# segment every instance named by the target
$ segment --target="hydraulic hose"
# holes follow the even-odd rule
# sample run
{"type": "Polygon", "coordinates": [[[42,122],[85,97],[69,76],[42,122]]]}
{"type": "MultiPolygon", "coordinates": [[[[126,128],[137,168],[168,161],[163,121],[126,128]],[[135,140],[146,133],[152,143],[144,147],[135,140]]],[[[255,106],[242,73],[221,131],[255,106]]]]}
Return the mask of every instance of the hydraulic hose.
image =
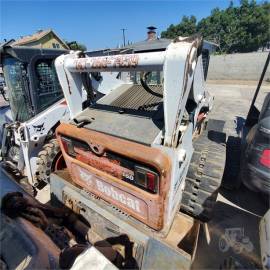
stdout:
{"type": "Polygon", "coordinates": [[[146,91],[152,95],[162,98],[163,98],[163,95],[155,92],[147,85],[147,81],[146,83],[148,77],[151,72],[146,72],[148,73],[144,73],[142,74],[141,72],[140,80],[141,84],[146,91]]]}

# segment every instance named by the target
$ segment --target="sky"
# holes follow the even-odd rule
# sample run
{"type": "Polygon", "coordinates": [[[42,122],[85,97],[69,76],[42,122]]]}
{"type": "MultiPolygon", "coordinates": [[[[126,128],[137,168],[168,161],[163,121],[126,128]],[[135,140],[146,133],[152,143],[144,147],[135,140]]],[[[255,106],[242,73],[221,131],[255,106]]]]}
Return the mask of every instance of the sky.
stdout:
{"type": "Polygon", "coordinates": [[[62,39],[70,41],[76,41],[87,46],[88,50],[117,47],[123,43],[122,33],[121,28],[126,28],[126,40],[132,42],[140,41],[146,39],[146,27],[152,25],[158,28],[156,32],[160,33],[167,28],[171,24],[179,23],[183,15],[195,15],[198,20],[209,15],[213,8],[218,7],[222,9],[228,7],[230,0],[192,0],[156,1],[152,0],[130,1],[90,1],[92,0],[79,1],[61,0],[63,1],[44,0],[24,1],[0,0],[0,41],[7,40],[12,38],[16,39],[23,36],[35,33],[38,29],[53,29],[62,39]]]}

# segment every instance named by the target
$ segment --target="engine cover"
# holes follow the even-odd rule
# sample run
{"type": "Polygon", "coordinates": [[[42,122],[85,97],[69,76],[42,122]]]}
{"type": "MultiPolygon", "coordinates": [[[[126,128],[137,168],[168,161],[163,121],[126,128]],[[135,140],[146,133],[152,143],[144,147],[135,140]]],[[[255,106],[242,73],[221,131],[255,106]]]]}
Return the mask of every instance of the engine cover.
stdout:
{"type": "Polygon", "coordinates": [[[147,146],[83,128],[79,128],[74,125],[62,123],[57,129],[57,137],[69,171],[75,184],[96,195],[120,209],[129,215],[137,219],[155,230],[159,230],[163,229],[168,201],[168,194],[170,183],[170,178],[171,164],[169,158],[158,149],[147,146]],[[131,182],[134,175],[134,168],[147,168],[146,173],[151,172],[151,175],[158,175],[158,185],[152,192],[131,182]],[[63,144],[62,138],[64,136],[78,140],[89,147],[89,151],[78,150],[76,144],[72,152],[75,148],[75,154],[71,154],[63,144]],[[118,155],[120,158],[111,160],[113,158],[105,153],[113,153],[113,157],[118,155]]]}

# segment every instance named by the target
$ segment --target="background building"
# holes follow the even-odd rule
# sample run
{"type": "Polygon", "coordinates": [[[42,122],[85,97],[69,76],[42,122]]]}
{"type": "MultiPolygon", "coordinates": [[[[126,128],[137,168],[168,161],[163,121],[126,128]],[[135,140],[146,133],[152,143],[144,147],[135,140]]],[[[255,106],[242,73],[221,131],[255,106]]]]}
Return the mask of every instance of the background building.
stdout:
{"type": "Polygon", "coordinates": [[[68,45],[58,36],[56,34],[52,29],[47,29],[49,30],[40,30],[35,33],[35,34],[27,36],[22,37],[14,42],[12,45],[15,46],[27,46],[41,48],[46,48],[65,49],[69,49],[68,45]]]}

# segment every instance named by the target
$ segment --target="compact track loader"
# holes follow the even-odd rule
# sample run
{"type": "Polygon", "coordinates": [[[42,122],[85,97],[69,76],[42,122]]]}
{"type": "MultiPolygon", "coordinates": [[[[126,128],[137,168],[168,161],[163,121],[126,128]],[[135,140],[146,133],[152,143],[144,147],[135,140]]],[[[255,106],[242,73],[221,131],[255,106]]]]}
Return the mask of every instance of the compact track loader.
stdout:
{"type": "Polygon", "coordinates": [[[98,199],[108,203],[114,208],[130,217],[130,222],[137,228],[148,229],[159,235],[168,235],[179,209],[197,219],[205,222],[210,219],[221,182],[225,163],[225,135],[222,131],[222,122],[206,119],[212,107],[213,99],[205,89],[202,62],[202,38],[197,37],[179,38],[171,43],[165,51],[97,57],[82,57],[78,54],[68,54],[58,57],[55,62],[57,74],[70,110],[72,121],[61,123],[56,132],[58,140],[71,177],[66,181],[87,192],[89,201],[98,199]],[[119,72],[119,77],[125,77],[125,83],[114,89],[107,95],[82,111],[76,104],[81,98],[83,84],[81,78],[82,74],[92,72],[119,72]]]}
{"type": "Polygon", "coordinates": [[[3,267],[14,268],[18,265],[24,268],[35,267],[59,268],[68,269],[88,268],[93,269],[190,269],[195,255],[200,227],[200,220],[206,221],[210,218],[223,170],[225,149],[222,122],[206,119],[212,104],[212,99],[205,90],[201,61],[201,39],[197,37],[185,39],[180,38],[169,45],[166,51],[138,54],[117,55],[102,57],[88,57],[80,52],[73,52],[56,59],[56,69],[72,119],[60,125],[57,129],[57,136],[68,168],[56,171],[50,175],[51,202],[43,205],[16,187],[13,193],[8,180],[2,191],[1,214],[4,231],[1,241],[3,245],[0,263],[3,267]],[[87,84],[88,90],[94,90],[97,77],[108,94],[82,110],[83,90],[87,84]],[[20,256],[11,257],[9,252],[14,244],[20,246],[16,249],[20,256]],[[117,79],[114,84],[107,83],[112,71],[117,79]]]}

